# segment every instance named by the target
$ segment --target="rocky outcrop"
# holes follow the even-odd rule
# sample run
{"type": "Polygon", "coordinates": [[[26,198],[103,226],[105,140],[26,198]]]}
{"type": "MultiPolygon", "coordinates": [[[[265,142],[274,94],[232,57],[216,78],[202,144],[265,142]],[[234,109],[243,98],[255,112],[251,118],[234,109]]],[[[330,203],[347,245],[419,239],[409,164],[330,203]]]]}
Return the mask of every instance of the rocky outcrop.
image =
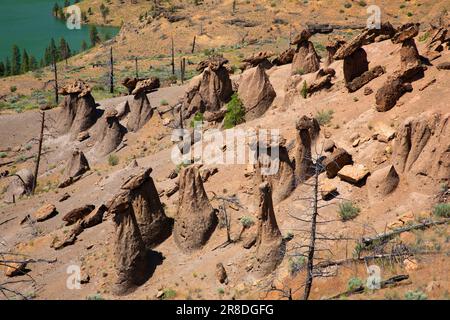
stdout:
{"type": "Polygon", "coordinates": [[[271,84],[267,75],[265,72],[264,68],[259,65],[256,67],[248,70],[243,73],[239,83],[238,95],[245,108],[245,120],[248,121],[258,118],[266,112],[271,105],[276,96],[276,92],[271,84]]]}
{"type": "Polygon", "coordinates": [[[75,82],[69,85],[62,87],[59,92],[64,96],[65,96],[62,108],[59,113],[56,120],[56,125],[58,132],[62,134],[69,133],[72,139],[75,139],[78,135],[80,133],[87,130],[94,125],[98,117],[98,114],[95,101],[91,94],[91,88],[81,80],[76,80],[75,82]]]}
{"type": "Polygon", "coordinates": [[[325,64],[327,66],[334,62],[334,56],[336,53],[346,42],[343,38],[338,38],[329,41],[326,46],[327,54],[327,58],[325,64]]]}
{"type": "Polygon", "coordinates": [[[416,176],[426,176],[436,181],[448,181],[450,177],[450,113],[442,115],[437,113],[424,113],[419,116],[406,119],[398,130],[393,148],[393,164],[396,170],[400,174],[410,174],[416,176]]]}
{"type": "Polygon", "coordinates": [[[297,46],[295,54],[293,58],[292,65],[292,75],[299,72],[304,73],[310,73],[318,71],[320,68],[320,58],[315,50],[313,43],[309,40],[312,34],[308,29],[303,29],[294,39],[291,44],[297,46]]]}
{"type": "Polygon", "coordinates": [[[407,92],[412,92],[413,88],[410,82],[406,81],[404,77],[402,77],[401,73],[397,72],[390,76],[384,85],[377,91],[376,96],[376,110],[380,112],[384,112],[388,111],[394,107],[399,99],[407,92]]]}
{"type": "Polygon", "coordinates": [[[320,131],[320,126],[316,119],[304,116],[296,122],[296,131],[297,129],[295,152],[295,175],[297,182],[302,182],[308,179],[311,175],[314,169],[312,155],[311,151],[312,143],[318,135],[320,131]]]}
{"type": "Polygon", "coordinates": [[[257,219],[257,228],[258,230],[256,244],[256,260],[253,266],[253,271],[260,276],[265,276],[273,272],[282,261],[285,251],[285,246],[276,219],[272,201],[272,191],[269,183],[266,182],[259,185],[258,195],[259,205],[257,219]]]}
{"type": "Polygon", "coordinates": [[[175,242],[180,249],[187,253],[202,248],[207,242],[217,226],[218,220],[214,210],[210,203],[203,185],[198,166],[189,166],[181,170],[179,180],[179,201],[177,214],[175,218],[174,231],[174,238],[175,242]]]}
{"type": "Polygon", "coordinates": [[[11,180],[8,185],[4,199],[5,203],[12,203],[17,200],[22,196],[27,195],[31,193],[33,188],[34,174],[28,169],[22,169],[12,176],[11,180]]]}
{"type": "Polygon", "coordinates": [[[135,89],[138,82],[143,80],[144,79],[133,78],[127,77],[122,80],[121,84],[127,88],[129,96],[130,95],[131,95],[133,90],[135,89]]]}
{"type": "Polygon", "coordinates": [[[95,138],[96,142],[93,149],[96,155],[100,156],[104,156],[114,151],[120,144],[126,132],[126,128],[120,124],[117,115],[118,112],[114,109],[107,109],[101,119],[98,120],[97,125],[97,129],[95,134],[95,138]]]}
{"type": "Polygon", "coordinates": [[[59,186],[60,188],[64,188],[70,185],[76,181],[81,178],[84,173],[90,170],[89,164],[83,152],[77,149],[75,149],[72,153],[71,157],[68,161],[65,167],[64,175],[59,186]]]}

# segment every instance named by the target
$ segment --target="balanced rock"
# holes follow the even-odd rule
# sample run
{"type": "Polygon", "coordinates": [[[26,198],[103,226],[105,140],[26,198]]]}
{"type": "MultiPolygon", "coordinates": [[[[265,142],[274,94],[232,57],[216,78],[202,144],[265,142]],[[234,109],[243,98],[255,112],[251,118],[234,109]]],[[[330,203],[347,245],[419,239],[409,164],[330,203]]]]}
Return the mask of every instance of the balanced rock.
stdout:
{"type": "Polygon", "coordinates": [[[203,185],[198,166],[189,166],[181,170],[179,180],[179,200],[178,211],[175,219],[174,230],[174,240],[178,247],[184,252],[188,252],[202,248],[207,242],[217,226],[218,220],[214,210],[210,203],[203,185]]]}
{"type": "Polygon", "coordinates": [[[275,54],[274,53],[270,51],[261,51],[243,59],[244,65],[242,69],[244,71],[251,68],[255,67],[259,65],[264,69],[269,69],[273,66],[269,59],[271,57],[275,54]]]}
{"type": "Polygon", "coordinates": [[[136,132],[141,128],[152,118],[154,111],[147,96],[148,91],[153,90],[155,85],[150,80],[139,81],[136,87],[133,91],[133,98],[130,105],[130,111],[127,124],[127,129],[132,132],[136,132]]]}
{"type": "Polygon", "coordinates": [[[316,51],[312,42],[308,41],[298,42],[296,52],[293,58],[292,65],[292,74],[299,72],[301,72],[305,74],[310,73],[317,72],[320,68],[320,58],[316,51]]]}
{"type": "Polygon", "coordinates": [[[256,261],[253,266],[253,271],[260,276],[265,276],[273,272],[282,261],[285,251],[285,244],[283,240],[282,235],[278,227],[272,201],[272,192],[269,182],[259,185],[258,191],[259,201],[259,209],[257,217],[258,221],[257,222],[258,234],[256,244],[256,261]]]}
{"type": "Polygon", "coordinates": [[[272,61],[272,64],[278,66],[280,66],[292,63],[294,55],[295,55],[295,49],[293,48],[289,48],[283,52],[277,57],[272,61]]]}
{"type": "Polygon", "coordinates": [[[276,96],[275,90],[271,84],[267,75],[265,72],[264,68],[259,65],[256,67],[248,70],[243,73],[239,84],[238,94],[245,108],[245,120],[248,121],[258,118],[264,114],[271,105],[276,96]]]}

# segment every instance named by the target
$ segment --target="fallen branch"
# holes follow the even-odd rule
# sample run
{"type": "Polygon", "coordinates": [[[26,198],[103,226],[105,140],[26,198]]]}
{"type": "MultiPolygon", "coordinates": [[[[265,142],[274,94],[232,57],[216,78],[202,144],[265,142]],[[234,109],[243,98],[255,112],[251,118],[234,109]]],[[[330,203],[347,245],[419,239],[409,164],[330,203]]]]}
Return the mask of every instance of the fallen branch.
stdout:
{"type": "Polygon", "coordinates": [[[404,232],[407,232],[412,230],[423,229],[431,227],[437,225],[445,224],[450,222],[450,219],[446,219],[439,221],[429,221],[419,224],[417,224],[397,229],[387,233],[379,234],[373,237],[363,237],[361,243],[366,247],[367,247],[375,243],[381,243],[387,241],[400,234],[404,232]]]}
{"type": "MultiPolygon", "coordinates": [[[[395,276],[390,278],[380,283],[380,288],[382,289],[396,284],[402,281],[409,279],[409,275],[397,275],[395,276]]],[[[347,297],[353,294],[358,294],[363,293],[366,289],[364,285],[362,285],[358,287],[338,294],[327,299],[330,300],[337,299],[343,296],[347,296],[347,297]]]]}

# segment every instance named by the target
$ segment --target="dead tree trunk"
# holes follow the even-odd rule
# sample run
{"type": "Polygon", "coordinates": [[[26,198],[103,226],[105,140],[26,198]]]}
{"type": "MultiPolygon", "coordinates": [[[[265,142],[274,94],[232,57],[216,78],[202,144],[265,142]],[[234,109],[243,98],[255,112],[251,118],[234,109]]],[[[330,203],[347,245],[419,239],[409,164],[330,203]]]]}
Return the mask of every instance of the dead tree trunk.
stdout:
{"type": "Polygon", "coordinates": [[[308,300],[310,293],[312,285],[313,279],[315,246],[316,238],[316,231],[318,211],[318,205],[319,197],[318,199],[319,189],[319,182],[320,166],[316,161],[315,168],[313,194],[313,210],[311,220],[310,243],[308,248],[307,265],[307,271],[303,300],[308,300]]]}
{"type": "Polygon", "coordinates": [[[192,53],[193,54],[195,50],[196,42],[196,36],[194,35],[192,46],[191,54],[192,53]]]}
{"type": "Polygon", "coordinates": [[[33,181],[32,194],[34,194],[37,186],[37,180],[39,169],[41,155],[42,149],[43,140],[45,123],[45,111],[41,111],[41,127],[39,139],[38,150],[35,166],[33,181]]]}
{"type": "Polygon", "coordinates": [[[139,77],[138,64],[138,59],[139,58],[135,57],[135,71],[136,79],[140,78],[139,77]]]}
{"type": "Polygon", "coordinates": [[[113,50],[111,46],[110,51],[110,92],[111,94],[114,93],[114,74],[113,67],[114,63],[113,58],[113,50]]]}
{"type": "Polygon", "coordinates": [[[55,86],[54,84],[55,92],[55,100],[56,104],[59,104],[58,81],[57,72],[56,55],[54,49],[52,52],[53,64],[54,76],[55,86]]]}
{"type": "Polygon", "coordinates": [[[186,61],[184,57],[181,59],[180,66],[180,73],[181,83],[184,84],[185,76],[185,63],[186,61]]]}
{"type": "Polygon", "coordinates": [[[171,42],[171,61],[172,71],[172,75],[175,75],[175,66],[174,49],[174,40],[172,35],[171,42]]]}

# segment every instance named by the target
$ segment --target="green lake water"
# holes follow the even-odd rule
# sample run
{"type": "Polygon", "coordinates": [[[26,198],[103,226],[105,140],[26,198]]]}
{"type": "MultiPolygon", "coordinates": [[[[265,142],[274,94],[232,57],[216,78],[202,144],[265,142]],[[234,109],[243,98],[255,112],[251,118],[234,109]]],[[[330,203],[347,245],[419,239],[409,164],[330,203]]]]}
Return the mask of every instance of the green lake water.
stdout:
{"type": "MultiPolygon", "coordinates": [[[[56,0],[0,0],[0,60],[3,61],[7,56],[11,56],[11,49],[14,44],[17,44],[21,50],[25,49],[36,57],[39,61],[42,57],[45,49],[49,44],[52,37],[58,44],[61,37],[64,37],[72,50],[80,51],[81,45],[84,39],[89,46],[89,26],[84,24],[80,30],[75,29],[71,30],[66,26],[66,22],[53,17],[51,12],[56,0]]],[[[119,28],[113,27],[103,27],[97,26],[100,36],[108,34],[112,37],[118,33],[119,28]]],[[[62,1],[56,1],[61,5],[65,2],[62,1]]]]}

